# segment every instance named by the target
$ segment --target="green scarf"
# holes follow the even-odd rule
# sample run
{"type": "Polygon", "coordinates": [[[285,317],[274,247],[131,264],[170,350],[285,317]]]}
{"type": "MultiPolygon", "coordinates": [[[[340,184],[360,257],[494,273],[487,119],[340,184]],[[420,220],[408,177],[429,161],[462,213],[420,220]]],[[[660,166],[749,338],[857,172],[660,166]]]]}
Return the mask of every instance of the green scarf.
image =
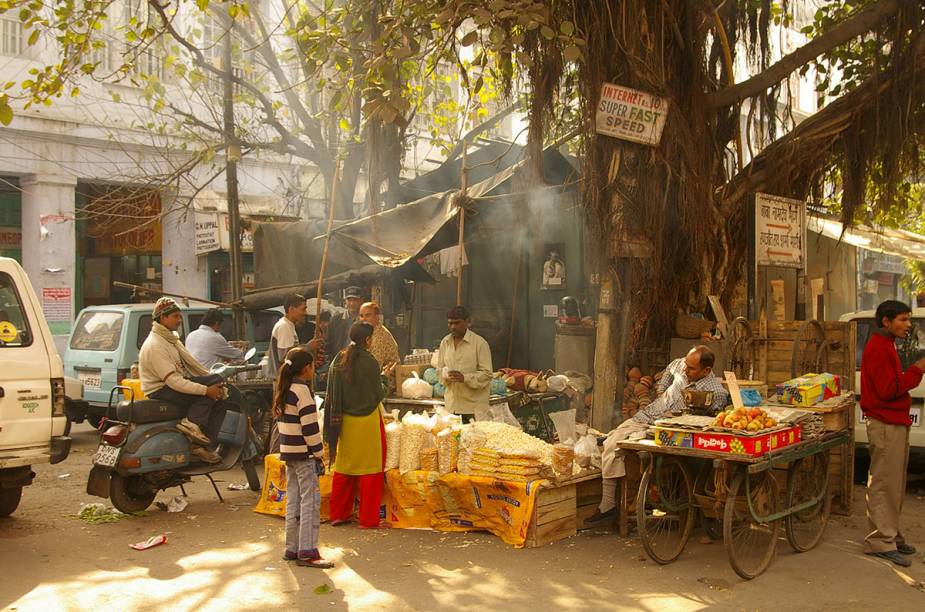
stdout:
{"type": "Polygon", "coordinates": [[[343,354],[338,354],[329,371],[327,393],[325,400],[325,409],[337,423],[343,415],[362,417],[367,416],[376,410],[385,396],[385,388],[382,383],[380,367],[377,361],[365,347],[354,347],[355,353],[353,361],[353,376],[349,381],[344,377],[343,354]]]}

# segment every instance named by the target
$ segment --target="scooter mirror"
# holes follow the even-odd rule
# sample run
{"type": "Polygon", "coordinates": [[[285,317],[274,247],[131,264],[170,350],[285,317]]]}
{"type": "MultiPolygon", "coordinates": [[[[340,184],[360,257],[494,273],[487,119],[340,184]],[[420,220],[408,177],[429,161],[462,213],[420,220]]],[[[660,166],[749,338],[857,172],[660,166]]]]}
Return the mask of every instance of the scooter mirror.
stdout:
{"type": "Polygon", "coordinates": [[[228,366],[223,363],[215,363],[210,369],[210,373],[213,374],[223,375],[228,366]]]}
{"type": "Polygon", "coordinates": [[[257,351],[256,352],[256,347],[251,347],[251,348],[247,350],[244,356],[244,361],[249,361],[253,358],[257,351]]]}

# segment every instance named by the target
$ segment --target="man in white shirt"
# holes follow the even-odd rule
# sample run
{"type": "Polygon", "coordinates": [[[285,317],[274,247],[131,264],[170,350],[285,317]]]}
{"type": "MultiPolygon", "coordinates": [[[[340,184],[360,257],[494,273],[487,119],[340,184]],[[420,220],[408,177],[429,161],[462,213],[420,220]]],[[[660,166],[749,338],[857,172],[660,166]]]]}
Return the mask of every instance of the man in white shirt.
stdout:
{"type": "Polygon", "coordinates": [[[228,343],[220,331],[224,316],[220,309],[215,308],[208,310],[200,323],[200,327],[189,334],[186,339],[185,345],[187,349],[206,369],[210,369],[215,363],[230,361],[241,361],[244,357],[244,352],[228,343]]]}
{"type": "Polygon", "coordinates": [[[455,306],[447,312],[449,334],[441,341],[437,369],[442,383],[446,386],[445,403],[447,410],[463,416],[464,422],[471,421],[474,415],[475,420],[490,420],[490,408],[489,401],[492,367],[490,347],[485,339],[470,330],[471,318],[469,312],[462,306],[455,306]]]}
{"type": "Polygon", "coordinates": [[[272,371],[276,372],[289,350],[300,344],[296,328],[306,317],[306,299],[297,293],[286,297],[283,305],[285,312],[285,316],[279,319],[274,326],[271,336],[270,362],[272,366],[272,371]]]}

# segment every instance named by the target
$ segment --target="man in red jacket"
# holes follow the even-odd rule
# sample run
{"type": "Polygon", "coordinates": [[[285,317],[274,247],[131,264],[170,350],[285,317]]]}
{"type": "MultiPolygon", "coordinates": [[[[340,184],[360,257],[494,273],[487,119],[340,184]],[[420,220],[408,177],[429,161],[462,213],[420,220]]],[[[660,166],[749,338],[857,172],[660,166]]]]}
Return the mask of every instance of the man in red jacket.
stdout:
{"type": "Polygon", "coordinates": [[[911,399],[909,391],[917,387],[921,381],[925,370],[925,357],[903,372],[895,341],[906,337],[912,328],[910,307],[900,301],[888,300],[879,305],[875,314],[879,327],[871,335],[863,351],[861,366],[861,407],[866,419],[871,460],[867,496],[867,513],[869,529],[864,545],[865,553],[881,557],[901,566],[908,567],[912,563],[904,555],[913,555],[916,549],[905,542],[899,528],[899,520],[905,491],[909,446],[910,413],[911,399]]]}

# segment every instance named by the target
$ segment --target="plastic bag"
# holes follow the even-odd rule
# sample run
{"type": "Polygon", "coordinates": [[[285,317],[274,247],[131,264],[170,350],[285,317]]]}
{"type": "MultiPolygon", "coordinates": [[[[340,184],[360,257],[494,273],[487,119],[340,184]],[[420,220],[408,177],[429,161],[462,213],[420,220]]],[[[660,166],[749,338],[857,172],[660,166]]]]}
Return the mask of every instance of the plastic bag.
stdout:
{"type": "Polygon", "coordinates": [[[425,370],[423,374],[423,379],[428,383],[432,385],[439,383],[439,377],[436,368],[430,367],[425,370]]]}
{"type": "Polygon", "coordinates": [[[560,393],[564,391],[568,385],[569,379],[563,375],[555,375],[550,377],[547,379],[548,391],[556,393],[560,393]]]}
{"type": "Polygon", "coordinates": [[[400,422],[394,421],[385,425],[386,451],[386,456],[384,470],[395,469],[399,467],[400,450],[402,425],[400,422]]]}
{"type": "Polygon", "coordinates": [[[433,386],[433,397],[441,398],[445,397],[446,391],[446,386],[442,383],[439,382],[433,386]]]}
{"type": "Polygon", "coordinates": [[[574,448],[576,461],[581,468],[588,468],[592,466],[595,455],[600,456],[600,452],[597,443],[596,437],[592,435],[585,435],[579,439],[574,448]]]}
{"type": "Polygon", "coordinates": [[[572,447],[562,443],[553,445],[553,452],[552,467],[556,474],[560,476],[571,476],[573,472],[573,465],[575,457],[575,453],[572,447]]]}
{"type": "Polygon", "coordinates": [[[466,426],[460,435],[457,462],[457,470],[463,474],[468,474],[471,472],[470,467],[473,452],[477,449],[484,447],[487,441],[487,433],[478,430],[471,426],[466,426]]]}
{"type": "Polygon", "coordinates": [[[433,387],[426,381],[419,378],[417,372],[412,372],[412,377],[405,380],[402,384],[402,397],[410,399],[430,399],[433,395],[433,387]]]}
{"type": "Polygon", "coordinates": [[[507,384],[503,377],[493,377],[490,382],[490,395],[507,395],[507,384]]]}
{"type": "Polygon", "coordinates": [[[451,473],[457,469],[457,464],[459,441],[459,431],[454,428],[446,428],[436,435],[436,441],[438,460],[438,470],[441,475],[451,473]]]}
{"type": "Polygon", "coordinates": [[[420,455],[426,436],[430,435],[425,428],[427,420],[426,416],[409,413],[402,419],[399,454],[399,470],[403,474],[420,468],[420,455]]]}
{"type": "Polygon", "coordinates": [[[506,424],[521,430],[523,429],[521,424],[512,413],[507,403],[500,403],[489,407],[490,420],[492,421],[506,424]]]}
{"type": "Polygon", "coordinates": [[[740,392],[741,398],[744,406],[749,407],[756,407],[761,405],[763,400],[760,392],[756,389],[742,389],[740,392]]]}
{"type": "Polygon", "coordinates": [[[573,445],[577,441],[576,424],[576,409],[567,410],[549,413],[549,417],[553,423],[560,443],[573,445]]]}

